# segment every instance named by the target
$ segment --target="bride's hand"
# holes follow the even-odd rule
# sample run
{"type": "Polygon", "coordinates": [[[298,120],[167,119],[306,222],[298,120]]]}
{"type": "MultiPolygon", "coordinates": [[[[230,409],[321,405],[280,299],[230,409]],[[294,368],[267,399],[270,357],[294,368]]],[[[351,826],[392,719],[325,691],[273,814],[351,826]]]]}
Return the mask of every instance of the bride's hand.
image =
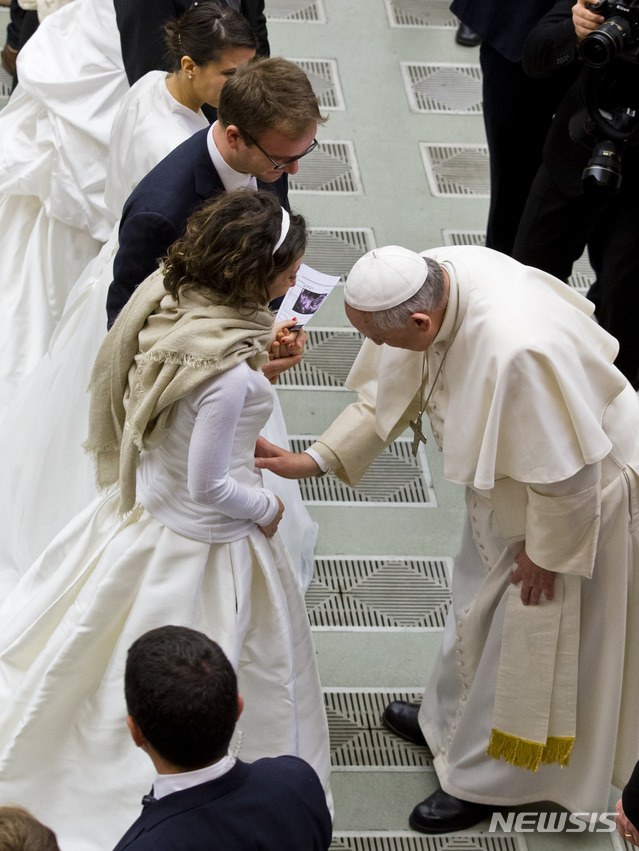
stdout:
{"type": "Polygon", "coordinates": [[[272,537],[276,532],[283,515],[284,509],[284,505],[280,499],[276,494],[276,498],[279,505],[279,509],[277,514],[273,520],[269,524],[259,527],[263,534],[268,538],[272,537]]]}

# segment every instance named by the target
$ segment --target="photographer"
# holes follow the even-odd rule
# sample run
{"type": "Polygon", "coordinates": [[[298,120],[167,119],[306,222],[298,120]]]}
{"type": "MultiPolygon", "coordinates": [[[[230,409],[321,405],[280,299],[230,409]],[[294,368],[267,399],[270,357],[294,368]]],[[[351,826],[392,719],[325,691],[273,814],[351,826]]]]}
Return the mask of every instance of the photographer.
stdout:
{"type": "MultiPolygon", "coordinates": [[[[583,67],[576,82],[560,102],[544,146],[544,155],[521,220],[514,246],[514,258],[566,280],[587,245],[596,280],[588,295],[595,303],[598,322],[619,340],[620,350],[615,363],[637,389],[639,364],[639,347],[636,342],[636,328],[639,317],[639,249],[635,243],[639,227],[639,208],[635,200],[639,184],[639,158],[636,137],[639,131],[639,120],[632,112],[639,112],[639,65],[636,61],[638,46],[630,35],[621,42],[621,49],[613,49],[599,68],[592,68],[581,61],[582,42],[608,21],[617,11],[603,3],[604,16],[596,13],[585,0],[559,0],[532,31],[525,46],[523,60],[525,71],[535,77],[549,76],[578,61],[583,67]],[[594,148],[601,151],[598,159],[592,160],[594,148]],[[590,178],[583,180],[584,170],[589,170],[590,178]]],[[[639,10],[630,7],[626,14],[639,17],[639,10]]],[[[594,54],[592,40],[588,42],[590,59],[594,54]]]]}

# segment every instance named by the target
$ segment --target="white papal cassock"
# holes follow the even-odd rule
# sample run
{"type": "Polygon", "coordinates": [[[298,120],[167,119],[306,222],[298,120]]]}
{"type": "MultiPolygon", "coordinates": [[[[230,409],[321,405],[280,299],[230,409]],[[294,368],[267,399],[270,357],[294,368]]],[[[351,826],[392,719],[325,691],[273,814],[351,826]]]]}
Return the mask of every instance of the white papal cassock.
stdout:
{"type": "Polygon", "coordinates": [[[466,487],[467,514],[461,548],[454,565],[451,607],[435,669],[426,688],[419,717],[444,791],[471,802],[507,805],[550,799],[574,811],[606,811],[611,784],[624,785],[639,755],[639,587],[633,576],[638,550],[639,406],[635,392],[613,365],[618,344],[590,318],[594,306],[558,280],[486,248],[450,247],[424,252],[442,264],[450,277],[450,298],[440,330],[425,356],[426,377],[422,393],[424,354],[365,342],[346,384],[360,395],[336,420],[313,447],[340,478],[352,484],[359,480],[374,458],[406,428],[426,399],[433,435],[443,455],[445,478],[466,487]],[[526,607],[519,600],[520,588],[509,583],[515,556],[523,546],[534,563],[557,573],[554,601],[526,607]],[[568,767],[543,763],[555,746],[573,742],[568,767]],[[527,746],[542,759],[537,771],[524,768],[527,746]],[[492,733],[497,757],[486,755],[492,733]],[[513,741],[521,750],[508,752],[513,741]]]}

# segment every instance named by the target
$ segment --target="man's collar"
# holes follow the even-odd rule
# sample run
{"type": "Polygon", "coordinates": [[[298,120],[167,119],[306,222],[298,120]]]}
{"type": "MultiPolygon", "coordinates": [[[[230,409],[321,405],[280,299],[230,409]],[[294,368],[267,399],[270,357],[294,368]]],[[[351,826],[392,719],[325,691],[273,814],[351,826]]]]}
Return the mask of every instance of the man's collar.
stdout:
{"type": "Polygon", "coordinates": [[[153,784],[153,793],[156,800],[178,791],[184,790],[221,777],[234,766],[236,759],[229,751],[225,757],[210,765],[203,768],[187,772],[172,774],[158,774],[153,784]]]}
{"type": "Polygon", "coordinates": [[[257,180],[253,175],[238,172],[231,167],[223,158],[215,142],[214,135],[214,128],[219,124],[216,122],[211,126],[210,131],[207,135],[207,145],[210,157],[214,167],[223,184],[226,191],[231,191],[239,189],[257,189],[257,180]]]}

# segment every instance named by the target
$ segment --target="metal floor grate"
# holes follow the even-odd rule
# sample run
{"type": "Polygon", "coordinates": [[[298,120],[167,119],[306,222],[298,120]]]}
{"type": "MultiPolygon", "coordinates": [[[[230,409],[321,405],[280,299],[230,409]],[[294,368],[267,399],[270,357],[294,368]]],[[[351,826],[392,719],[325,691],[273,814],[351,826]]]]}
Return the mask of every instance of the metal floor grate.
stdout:
{"type": "MultiPolygon", "coordinates": [[[[331,474],[318,478],[301,479],[299,484],[303,501],[308,505],[331,505],[368,507],[379,506],[407,506],[436,507],[436,500],[424,447],[420,445],[416,459],[411,453],[412,440],[400,437],[377,458],[355,487],[349,487],[331,474]]],[[[316,436],[289,436],[291,451],[301,452],[315,441],[316,436]]]]}
{"type": "Polygon", "coordinates": [[[390,27],[426,27],[452,29],[456,29],[459,23],[449,8],[450,4],[449,0],[385,0],[390,27]]]}
{"type": "Polygon", "coordinates": [[[465,144],[450,145],[435,143],[422,143],[420,148],[428,180],[432,194],[437,197],[467,197],[488,198],[490,194],[489,161],[487,145],[465,144]]]}
{"type": "Polygon", "coordinates": [[[400,62],[402,74],[410,107],[413,112],[424,113],[449,113],[462,115],[475,114],[482,114],[482,94],[481,71],[479,65],[446,63],[439,64],[400,62]]]}
{"type": "Polygon", "coordinates": [[[304,599],[312,628],[406,629],[443,628],[450,604],[450,574],[452,567],[452,558],[323,556],[316,557],[313,577],[304,599]]]}
{"type": "Polygon", "coordinates": [[[323,0],[268,0],[267,9],[267,21],[282,22],[326,23],[326,16],[323,3],[323,0]]]}
{"type": "Polygon", "coordinates": [[[329,728],[332,769],[358,769],[362,770],[385,769],[412,769],[418,767],[432,767],[433,757],[428,747],[413,745],[387,730],[381,722],[381,716],[387,704],[395,700],[421,703],[423,689],[407,691],[395,690],[329,688],[323,690],[329,728]]]}
{"type": "Polygon", "coordinates": [[[574,263],[572,274],[568,280],[568,284],[576,290],[585,296],[592,283],[595,281],[595,274],[589,262],[587,251],[574,263]]]}
{"type": "Polygon", "coordinates": [[[523,837],[491,834],[473,834],[469,833],[434,836],[418,835],[414,832],[400,831],[341,832],[337,831],[333,833],[333,838],[329,851],[526,851],[527,846],[523,837]]]}
{"type": "Polygon", "coordinates": [[[344,279],[356,261],[364,254],[376,247],[373,230],[369,228],[341,228],[317,227],[308,229],[308,242],[305,254],[305,262],[312,267],[331,275],[339,275],[344,279]]]}
{"type": "Polygon", "coordinates": [[[290,192],[311,193],[358,194],[363,193],[354,147],[352,141],[322,141],[312,155],[299,161],[299,170],[296,175],[289,177],[289,188],[290,192]]]}
{"type": "MultiPolygon", "coordinates": [[[[293,368],[282,373],[279,378],[279,385],[285,387],[342,388],[362,344],[363,338],[355,329],[325,329],[308,327],[308,340],[305,346],[302,362],[293,368]]],[[[305,255],[309,265],[313,265],[305,255]]]]}
{"type": "Polygon", "coordinates": [[[314,92],[318,100],[321,109],[334,110],[345,110],[345,104],[338,73],[337,62],[332,59],[290,59],[305,72],[311,83],[314,92]]]}
{"type": "Polygon", "coordinates": [[[444,229],[442,233],[444,240],[444,245],[451,246],[471,245],[476,246],[485,246],[486,231],[469,231],[444,229]]]}

